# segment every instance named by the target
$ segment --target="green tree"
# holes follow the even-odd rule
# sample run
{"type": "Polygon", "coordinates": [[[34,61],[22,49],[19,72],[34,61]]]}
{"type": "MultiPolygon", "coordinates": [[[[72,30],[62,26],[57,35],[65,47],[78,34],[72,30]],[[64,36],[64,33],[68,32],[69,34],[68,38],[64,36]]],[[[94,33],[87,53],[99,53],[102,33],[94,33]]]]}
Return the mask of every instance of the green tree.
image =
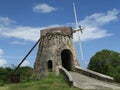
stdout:
{"type": "Polygon", "coordinates": [[[88,65],[88,69],[101,73],[111,76],[115,78],[119,78],[120,76],[120,53],[113,51],[105,49],[104,50],[97,52],[93,57],[92,56],[88,65]]]}
{"type": "MultiPolygon", "coordinates": [[[[27,81],[31,79],[32,78],[33,70],[31,67],[25,66],[26,67],[21,67],[14,73],[16,73],[20,74],[20,78],[22,82],[25,81],[27,81]]],[[[10,83],[10,80],[11,74],[15,68],[9,67],[4,67],[6,68],[0,67],[0,83],[2,86],[2,83],[10,83]]]]}
{"type": "Polygon", "coordinates": [[[3,80],[5,84],[6,83],[10,82],[9,77],[10,79],[10,75],[13,70],[14,69],[12,69],[9,67],[4,67],[6,68],[0,67],[0,78],[2,82],[3,80]]]}
{"type": "Polygon", "coordinates": [[[33,69],[31,67],[25,66],[24,67],[20,67],[17,72],[18,74],[19,72],[21,81],[27,81],[31,79],[33,74],[33,69]]]}

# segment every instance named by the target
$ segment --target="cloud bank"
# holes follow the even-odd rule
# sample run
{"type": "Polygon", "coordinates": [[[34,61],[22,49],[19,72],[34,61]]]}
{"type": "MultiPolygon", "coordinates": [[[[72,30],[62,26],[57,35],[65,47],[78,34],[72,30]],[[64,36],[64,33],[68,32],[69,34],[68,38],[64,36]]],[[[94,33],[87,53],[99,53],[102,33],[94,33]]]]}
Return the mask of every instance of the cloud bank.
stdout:
{"type": "MultiPolygon", "coordinates": [[[[113,35],[113,34],[108,32],[108,30],[104,29],[103,26],[105,26],[105,25],[117,20],[118,18],[118,16],[119,10],[115,9],[111,10],[110,10],[104,13],[95,13],[89,16],[86,16],[83,20],[79,21],[79,25],[81,25],[85,27],[84,32],[83,30],[83,34],[78,34],[81,36],[81,40],[84,41],[98,39],[113,35]]],[[[40,36],[40,30],[51,27],[63,26],[64,25],[55,24],[57,25],[52,25],[45,27],[34,27],[28,26],[16,25],[14,20],[12,20],[7,17],[0,17],[0,37],[11,38],[15,38],[17,40],[13,41],[11,42],[14,44],[18,44],[21,42],[17,41],[18,40],[30,41],[34,42],[37,41],[40,36]]],[[[74,35],[74,41],[78,41],[77,34],[76,32],[74,35]]],[[[72,23],[70,24],[74,24],[74,25],[76,24],[72,23]]]]}

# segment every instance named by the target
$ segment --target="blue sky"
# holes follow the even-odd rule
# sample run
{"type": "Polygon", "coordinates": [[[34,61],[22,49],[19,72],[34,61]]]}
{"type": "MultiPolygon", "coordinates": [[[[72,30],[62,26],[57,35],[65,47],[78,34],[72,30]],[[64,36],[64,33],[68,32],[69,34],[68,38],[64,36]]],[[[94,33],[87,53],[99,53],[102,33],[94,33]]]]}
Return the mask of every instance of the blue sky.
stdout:
{"type": "MultiPolygon", "coordinates": [[[[0,66],[10,66],[14,64],[16,66],[26,54],[34,44],[40,36],[40,30],[43,29],[50,27],[65,26],[69,26],[73,28],[74,30],[75,26],[75,21],[74,17],[72,4],[72,0],[0,0],[0,66]]],[[[74,0],[76,7],[79,25],[83,26],[84,28],[83,34],[80,34],[83,50],[85,61],[82,61],[80,55],[80,51],[78,41],[77,34],[78,33],[74,34],[74,42],[79,62],[82,67],[87,67],[87,64],[92,56],[97,52],[103,49],[108,49],[120,52],[120,45],[119,41],[120,35],[119,29],[120,31],[120,0],[74,0]]],[[[35,48],[35,49],[26,60],[22,65],[24,66],[26,65],[31,66],[33,67],[35,60],[38,47],[35,48]]]]}

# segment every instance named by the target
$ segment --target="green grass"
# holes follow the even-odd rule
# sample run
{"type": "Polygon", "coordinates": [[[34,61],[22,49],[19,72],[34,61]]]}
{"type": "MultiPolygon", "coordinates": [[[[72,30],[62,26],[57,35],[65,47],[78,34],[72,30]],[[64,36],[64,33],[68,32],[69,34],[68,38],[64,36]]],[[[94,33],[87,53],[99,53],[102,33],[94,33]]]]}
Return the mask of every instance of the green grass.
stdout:
{"type": "Polygon", "coordinates": [[[64,79],[62,75],[56,76],[54,76],[54,75],[50,73],[47,78],[46,78],[42,80],[37,80],[31,81],[33,80],[26,82],[22,82],[18,84],[5,84],[4,86],[0,86],[0,90],[80,90],[80,89],[72,87],[69,87],[69,86],[65,80],[64,79]]]}

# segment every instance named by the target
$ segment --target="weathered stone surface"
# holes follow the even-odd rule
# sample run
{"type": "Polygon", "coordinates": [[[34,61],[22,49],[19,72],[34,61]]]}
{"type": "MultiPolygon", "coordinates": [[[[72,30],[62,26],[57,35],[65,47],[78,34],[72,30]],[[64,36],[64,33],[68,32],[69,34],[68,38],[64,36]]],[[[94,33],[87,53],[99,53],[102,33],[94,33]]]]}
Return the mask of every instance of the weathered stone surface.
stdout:
{"type": "Polygon", "coordinates": [[[84,90],[120,90],[120,85],[116,83],[108,82],[103,81],[92,78],[82,74],[74,72],[70,72],[71,75],[74,83],[75,83],[74,86],[80,88],[84,90]]]}
{"type": "Polygon", "coordinates": [[[41,36],[44,36],[48,34],[57,34],[68,35],[72,35],[72,29],[69,27],[57,27],[53,28],[50,28],[42,30],[41,31],[41,36]]]}
{"type": "Polygon", "coordinates": [[[78,62],[73,42],[72,29],[69,27],[59,27],[55,28],[51,28],[47,29],[41,31],[41,43],[39,45],[38,51],[36,59],[34,66],[34,75],[39,78],[42,78],[46,76],[46,71],[47,73],[48,69],[52,69],[50,70],[57,75],[58,73],[59,75],[59,71],[58,67],[61,66],[62,66],[68,70],[74,70],[74,67],[77,66],[78,66],[78,62]]]}
{"type": "Polygon", "coordinates": [[[82,74],[96,79],[104,81],[113,82],[114,82],[114,78],[100,73],[86,69],[76,66],[75,67],[75,71],[82,74]]]}

